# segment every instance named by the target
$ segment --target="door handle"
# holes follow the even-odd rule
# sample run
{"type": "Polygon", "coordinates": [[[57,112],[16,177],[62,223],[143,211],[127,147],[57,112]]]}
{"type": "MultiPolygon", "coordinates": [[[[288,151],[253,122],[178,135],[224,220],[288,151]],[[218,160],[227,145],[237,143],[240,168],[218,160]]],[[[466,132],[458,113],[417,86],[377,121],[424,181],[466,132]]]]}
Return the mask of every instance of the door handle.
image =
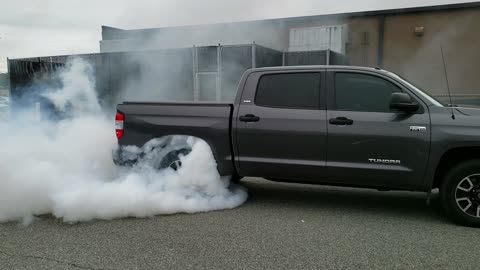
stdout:
{"type": "Polygon", "coordinates": [[[245,122],[258,122],[260,119],[261,118],[252,114],[246,114],[248,115],[240,116],[239,119],[240,121],[245,122]]]}
{"type": "Polygon", "coordinates": [[[338,118],[333,118],[329,120],[329,123],[333,125],[353,125],[354,121],[345,117],[336,117],[338,118]]]}

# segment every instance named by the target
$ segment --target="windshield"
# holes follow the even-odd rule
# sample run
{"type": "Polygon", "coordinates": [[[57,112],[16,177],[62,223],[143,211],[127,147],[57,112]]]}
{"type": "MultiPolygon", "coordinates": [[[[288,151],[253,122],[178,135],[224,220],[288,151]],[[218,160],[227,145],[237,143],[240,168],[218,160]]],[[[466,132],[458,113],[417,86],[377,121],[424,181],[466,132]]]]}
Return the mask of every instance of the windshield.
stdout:
{"type": "Polygon", "coordinates": [[[390,72],[387,71],[388,74],[396,78],[415,90],[416,90],[418,94],[422,95],[423,97],[427,99],[435,105],[438,106],[443,106],[446,104],[444,104],[440,101],[429,94],[425,91],[421,89],[405,79],[398,75],[394,73],[390,72]]]}

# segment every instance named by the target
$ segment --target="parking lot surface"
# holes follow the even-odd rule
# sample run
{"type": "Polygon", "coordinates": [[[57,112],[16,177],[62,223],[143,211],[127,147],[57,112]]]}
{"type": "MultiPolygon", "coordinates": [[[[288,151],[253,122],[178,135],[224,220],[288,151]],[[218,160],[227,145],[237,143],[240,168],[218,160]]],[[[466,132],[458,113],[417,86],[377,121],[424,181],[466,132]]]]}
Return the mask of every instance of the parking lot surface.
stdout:
{"type": "Polygon", "coordinates": [[[265,269],[480,269],[480,229],[461,227],[451,223],[442,215],[437,196],[428,207],[425,202],[425,194],[406,192],[381,192],[369,190],[275,183],[257,179],[248,179],[242,183],[248,188],[250,196],[246,204],[233,210],[188,215],[182,214],[141,219],[132,218],[109,221],[99,221],[77,224],[65,224],[50,216],[43,216],[28,226],[12,223],[0,224],[0,269],[265,269]]]}

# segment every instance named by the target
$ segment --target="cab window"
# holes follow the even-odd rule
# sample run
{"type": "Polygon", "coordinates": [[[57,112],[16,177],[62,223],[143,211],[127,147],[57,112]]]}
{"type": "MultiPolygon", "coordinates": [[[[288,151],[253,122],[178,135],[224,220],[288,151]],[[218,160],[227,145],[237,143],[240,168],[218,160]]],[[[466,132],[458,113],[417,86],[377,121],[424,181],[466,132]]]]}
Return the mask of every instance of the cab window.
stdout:
{"type": "Polygon", "coordinates": [[[389,81],[379,77],[372,75],[357,73],[340,72],[335,74],[335,104],[337,110],[346,111],[384,112],[390,112],[389,106],[392,93],[403,91],[397,86],[389,81]]]}
{"type": "Polygon", "coordinates": [[[283,108],[312,109],[318,109],[320,102],[320,73],[289,73],[287,74],[275,74],[265,75],[261,77],[258,86],[255,101],[255,105],[260,106],[283,108]]]}

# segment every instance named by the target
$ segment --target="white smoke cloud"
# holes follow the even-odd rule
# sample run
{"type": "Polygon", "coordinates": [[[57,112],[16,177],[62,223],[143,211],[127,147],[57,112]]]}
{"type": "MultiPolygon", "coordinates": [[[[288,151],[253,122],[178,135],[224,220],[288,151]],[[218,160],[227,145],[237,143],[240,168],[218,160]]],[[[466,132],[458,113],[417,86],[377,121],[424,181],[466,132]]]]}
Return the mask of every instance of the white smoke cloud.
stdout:
{"type": "Polygon", "coordinates": [[[66,110],[74,114],[87,113],[92,113],[97,114],[101,112],[101,108],[97,98],[94,86],[94,75],[92,66],[86,62],[78,58],[76,58],[67,63],[66,69],[59,74],[62,81],[62,88],[51,90],[43,95],[52,102],[56,109],[62,112],[66,112],[66,110]]]}
{"type": "MultiPolygon", "coordinates": [[[[141,162],[130,168],[115,166],[112,161],[112,152],[116,147],[113,119],[100,113],[98,103],[95,97],[88,64],[81,60],[76,60],[68,64],[62,75],[63,88],[52,91],[47,94],[58,109],[71,110],[67,115],[74,116],[58,121],[52,121],[41,119],[36,112],[25,112],[0,124],[0,222],[14,221],[31,222],[37,215],[50,214],[66,222],[78,222],[96,219],[110,219],[126,217],[148,217],[161,214],[184,213],[191,213],[233,208],[242,204],[247,198],[247,193],[243,188],[230,185],[228,179],[220,177],[216,169],[216,164],[209,146],[203,141],[193,138],[186,140],[192,149],[191,153],[182,158],[182,167],[176,172],[171,169],[159,171],[155,169],[155,165],[161,157],[157,150],[148,152],[141,162]]],[[[151,145],[162,143],[158,140],[150,142],[151,145]]],[[[136,152],[141,150],[130,147],[131,151],[136,152]]]]}

